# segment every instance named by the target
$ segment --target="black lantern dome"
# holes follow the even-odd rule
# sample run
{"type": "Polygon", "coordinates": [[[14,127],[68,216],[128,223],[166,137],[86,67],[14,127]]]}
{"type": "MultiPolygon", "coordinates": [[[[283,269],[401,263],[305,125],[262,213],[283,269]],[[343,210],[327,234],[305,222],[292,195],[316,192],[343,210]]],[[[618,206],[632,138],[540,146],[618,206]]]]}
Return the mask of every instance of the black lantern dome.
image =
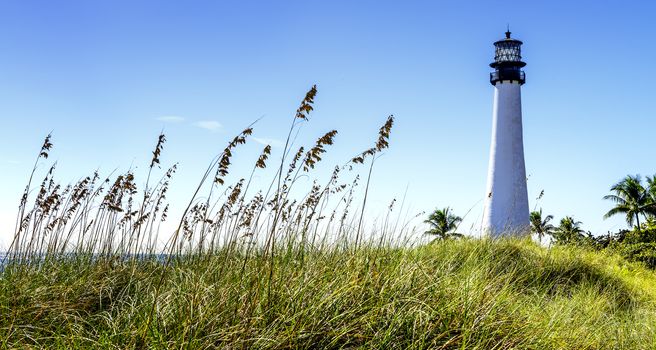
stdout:
{"type": "Polygon", "coordinates": [[[506,38],[495,42],[495,53],[494,62],[489,65],[493,68],[495,68],[495,72],[490,74],[490,81],[493,86],[498,82],[503,81],[515,81],[521,84],[525,84],[525,75],[521,68],[525,66],[525,62],[521,61],[521,49],[522,41],[511,38],[511,31],[506,31],[506,38]]]}

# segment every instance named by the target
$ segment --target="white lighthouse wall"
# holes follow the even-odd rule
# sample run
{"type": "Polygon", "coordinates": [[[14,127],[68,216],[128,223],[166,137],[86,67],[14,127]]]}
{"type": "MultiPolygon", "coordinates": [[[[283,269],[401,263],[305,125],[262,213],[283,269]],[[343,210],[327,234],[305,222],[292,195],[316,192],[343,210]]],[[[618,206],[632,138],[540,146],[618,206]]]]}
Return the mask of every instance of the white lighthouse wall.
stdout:
{"type": "Polygon", "coordinates": [[[493,110],[493,125],[487,185],[482,226],[484,232],[494,237],[527,234],[529,226],[529,211],[523,146],[521,100],[521,85],[516,82],[497,82],[495,88],[493,110]]]}

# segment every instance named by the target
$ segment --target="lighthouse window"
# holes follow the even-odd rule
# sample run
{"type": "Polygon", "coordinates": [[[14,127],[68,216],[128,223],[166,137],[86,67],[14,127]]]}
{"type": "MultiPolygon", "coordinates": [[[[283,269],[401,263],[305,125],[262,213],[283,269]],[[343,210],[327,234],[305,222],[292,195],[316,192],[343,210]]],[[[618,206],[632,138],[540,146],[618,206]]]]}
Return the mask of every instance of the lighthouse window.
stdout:
{"type": "Polygon", "coordinates": [[[495,61],[517,61],[521,60],[520,51],[520,47],[517,43],[511,42],[501,42],[496,44],[496,50],[495,61]]]}

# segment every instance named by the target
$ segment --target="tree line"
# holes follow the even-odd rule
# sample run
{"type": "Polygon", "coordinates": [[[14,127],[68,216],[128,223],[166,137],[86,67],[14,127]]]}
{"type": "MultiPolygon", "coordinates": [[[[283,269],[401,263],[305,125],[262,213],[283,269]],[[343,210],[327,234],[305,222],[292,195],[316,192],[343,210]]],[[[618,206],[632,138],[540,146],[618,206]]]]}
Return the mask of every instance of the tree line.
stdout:
{"type": "MultiPolygon", "coordinates": [[[[589,231],[585,231],[582,227],[582,223],[571,216],[565,216],[555,225],[553,215],[544,215],[542,209],[531,212],[529,217],[531,234],[535,235],[541,245],[545,237],[549,239],[549,244],[561,245],[568,244],[590,247],[596,249],[607,249],[618,253],[630,260],[643,262],[656,269],[656,175],[646,177],[644,181],[640,175],[628,175],[610,188],[610,193],[602,198],[613,203],[613,207],[603,215],[604,219],[620,215],[624,216],[629,228],[603,234],[594,235],[589,231]]],[[[436,236],[435,240],[441,240],[465,237],[462,233],[457,232],[459,224],[462,222],[462,218],[454,214],[450,207],[437,209],[431,213],[425,223],[429,224],[431,228],[424,233],[436,236]]]]}
{"type": "Polygon", "coordinates": [[[596,243],[605,247],[614,241],[619,242],[630,241],[649,242],[654,241],[653,233],[656,226],[656,175],[648,177],[644,183],[640,175],[628,175],[610,188],[610,193],[602,198],[612,202],[613,206],[608,212],[603,215],[604,219],[619,215],[623,215],[629,228],[606,234],[594,236],[591,232],[581,229],[581,222],[574,220],[571,216],[567,216],[561,220],[559,226],[552,225],[553,215],[542,216],[542,209],[530,213],[531,232],[541,241],[544,236],[550,236],[553,243],[559,244],[584,243],[596,243]],[[585,242],[590,240],[594,242],[585,242]]]}

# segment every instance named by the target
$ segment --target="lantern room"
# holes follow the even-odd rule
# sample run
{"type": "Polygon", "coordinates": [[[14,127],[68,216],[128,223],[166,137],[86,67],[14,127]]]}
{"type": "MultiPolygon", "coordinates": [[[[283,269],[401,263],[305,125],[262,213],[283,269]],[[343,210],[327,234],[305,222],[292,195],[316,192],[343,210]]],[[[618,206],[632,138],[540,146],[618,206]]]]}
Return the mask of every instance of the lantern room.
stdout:
{"type": "Polygon", "coordinates": [[[505,34],[507,38],[494,42],[495,52],[494,62],[490,64],[491,68],[495,68],[495,72],[490,73],[490,81],[492,85],[496,85],[496,83],[505,81],[512,82],[517,82],[521,84],[525,84],[525,75],[521,68],[525,66],[525,62],[521,61],[521,49],[522,41],[511,38],[511,32],[507,31],[505,34]]]}

